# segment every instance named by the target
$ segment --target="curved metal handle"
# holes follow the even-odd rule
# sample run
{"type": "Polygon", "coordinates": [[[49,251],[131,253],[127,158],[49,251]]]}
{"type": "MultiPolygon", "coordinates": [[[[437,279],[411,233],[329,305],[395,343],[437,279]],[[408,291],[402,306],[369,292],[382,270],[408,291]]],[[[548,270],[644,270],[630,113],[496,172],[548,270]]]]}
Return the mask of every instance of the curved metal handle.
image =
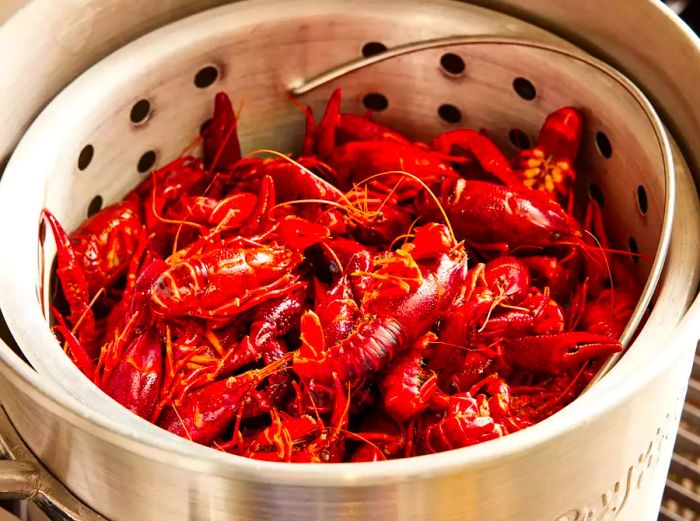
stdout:
{"type": "Polygon", "coordinates": [[[4,409],[0,405],[0,458],[6,458],[0,460],[0,499],[15,500],[31,500],[51,519],[71,521],[105,521],[105,518],[88,508],[47,470],[23,442],[4,409]]]}
{"type": "Polygon", "coordinates": [[[39,469],[29,462],[0,460],[0,500],[25,500],[30,499],[38,493],[39,489],[39,469]]]}

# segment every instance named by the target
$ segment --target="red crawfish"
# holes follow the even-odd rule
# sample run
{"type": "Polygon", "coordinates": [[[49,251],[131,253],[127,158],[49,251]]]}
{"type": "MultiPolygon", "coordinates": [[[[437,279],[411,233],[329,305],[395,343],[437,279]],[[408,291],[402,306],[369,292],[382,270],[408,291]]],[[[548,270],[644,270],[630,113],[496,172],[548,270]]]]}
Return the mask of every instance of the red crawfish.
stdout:
{"type": "Polygon", "coordinates": [[[482,401],[481,407],[477,400],[468,393],[461,393],[449,396],[444,413],[435,420],[429,421],[422,434],[422,443],[426,453],[442,452],[475,444],[506,435],[505,429],[491,417],[488,409],[482,401]]]}
{"type": "Polygon", "coordinates": [[[345,391],[340,381],[335,381],[334,405],[329,424],[323,427],[316,436],[306,443],[301,445],[300,449],[293,454],[292,461],[302,463],[338,463],[343,461],[345,450],[345,444],[350,408],[350,390],[345,391]]]}
{"type": "Polygon", "coordinates": [[[573,205],[573,185],[576,178],[574,167],[578,154],[581,140],[584,121],[583,114],[577,109],[570,107],[564,107],[549,114],[541,128],[534,147],[530,149],[519,152],[513,161],[515,172],[525,186],[545,192],[554,199],[566,204],[570,212],[573,205]]]}
{"type": "Polygon", "coordinates": [[[164,359],[163,354],[164,344],[154,321],[148,305],[150,285],[167,266],[163,261],[155,259],[144,268],[136,281],[123,328],[116,331],[114,338],[105,345],[99,361],[100,374],[95,375],[95,381],[103,391],[129,410],[142,417],[150,420],[159,398],[164,377],[163,369],[164,359]]]}
{"type": "MultiPolygon", "coordinates": [[[[597,202],[591,199],[588,204],[584,221],[586,226],[596,238],[599,255],[587,263],[586,279],[579,291],[581,316],[581,326],[588,331],[604,334],[616,339],[620,337],[635,309],[642,291],[638,280],[631,270],[628,259],[619,254],[623,252],[613,251],[609,258],[605,256],[609,246],[609,241],[605,228],[601,209],[597,202]]],[[[593,242],[590,236],[588,241],[593,242]]]]}
{"type": "Polygon", "coordinates": [[[483,372],[491,365],[493,349],[489,348],[489,331],[496,331],[503,325],[504,335],[509,333],[510,324],[498,317],[498,310],[501,306],[508,312],[519,312],[525,315],[521,320],[535,321],[536,315],[520,306],[529,294],[531,281],[528,269],[518,258],[505,256],[491,260],[485,264],[478,264],[469,270],[460,296],[443,315],[439,329],[439,341],[435,343],[430,352],[428,367],[438,374],[440,385],[445,389],[461,389],[472,384],[472,378],[479,379],[483,372]]]}
{"type": "Polygon", "coordinates": [[[229,97],[224,91],[216,94],[212,119],[202,134],[203,138],[203,146],[204,166],[210,171],[230,169],[235,163],[241,159],[241,153],[237,130],[237,119],[229,97]]]}
{"type": "MultiPolygon", "coordinates": [[[[479,381],[485,377],[499,365],[497,357],[498,353],[498,349],[493,349],[485,344],[473,343],[462,357],[455,362],[448,370],[444,370],[439,379],[440,388],[445,390],[446,392],[455,393],[467,392],[479,381]]],[[[432,368],[433,364],[432,360],[428,363],[428,368],[432,368]]]]}
{"type": "Polygon", "coordinates": [[[125,349],[120,360],[102,385],[102,390],[122,405],[144,419],[150,420],[159,398],[163,376],[163,342],[155,328],[150,328],[143,334],[136,336],[125,349]]]}
{"type": "Polygon", "coordinates": [[[407,233],[411,226],[411,216],[400,199],[393,190],[380,186],[375,182],[361,186],[357,186],[352,190],[344,195],[342,201],[324,210],[319,216],[318,223],[326,226],[332,236],[352,236],[364,245],[389,247],[393,238],[407,233]]]}
{"type": "Polygon", "coordinates": [[[572,247],[569,253],[560,258],[548,255],[535,255],[519,257],[520,260],[528,266],[534,282],[541,288],[545,287],[549,288],[552,298],[557,301],[565,304],[575,291],[582,275],[582,259],[572,247]]]}
{"type": "MultiPolygon", "coordinates": [[[[475,248],[506,253],[518,247],[547,247],[559,245],[575,245],[583,248],[587,247],[582,238],[582,227],[557,204],[538,191],[515,187],[505,186],[483,181],[459,179],[443,183],[438,197],[454,229],[457,239],[464,240],[475,248]]],[[[427,218],[437,217],[437,210],[432,202],[426,206],[421,203],[427,218]]]]}
{"type": "MultiPolygon", "coordinates": [[[[150,249],[166,254],[171,245],[173,235],[178,231],[180,223],[170,222],[178,219],[177,211],[172,219],[168,218],[174,207],[180,205],[180,201],[191,196],[203,194],[212,181],[212,177],[204,170],[200,160],[186,155],[158,169],[153,171],[149,177],[127,195],[126,200],[138,204],[143,213],[143,221],[149,236],[150,249]]],[[[213,196],[210,189],[209,196],[213,196]]]]}
{"type": "Polygon", "coordinates": [[[246,394],[259,385],[263,380],[281,369],[288,360],[284,358],[259,370],[251,370],[241,374],[211,383],[187,395],[181,405],[172,405],[164,411],[158,422],[159,426],[178,435],[199,443],[207,445],[217,439],[236,416],[246,394]]]}
{"type": "Polygon", "coordinates": [[[443,315],[439,330],[439,341],[434,347],[431,354],[431,367],[439,372],[451,372],[462,365],[458,361],[466,356],[465,348],[475,337],[477,330],[483,331],[488,325],[490,316],[498,306],[517,306],[527,297],[530,287],[530,276],[527,267],[516,258],[505,256],[490,261],[485,264],[478,264],[469,270],[460,295],[449,309],[443,315]]]}
{"type": "MultiPolygon", "coordinates": [[[[376,175],[389,172],[408,172],[428,184],[447,178],[456,178],[457,174],[450,163],[451,157],[413,145],[403,145],[388,141],[362,141],[348,143],[334,150],[333,157],[325,159],[333,168],[337,176],[334,182],[343,188],[349,188],[354,183],[360,183],[376,175]]],[[[405,186],[398,191],[405,199],[415,194],[420,188],[412,181],[406,181],[399,173],[394,177],[388,176],[386,181],[395,183],[403,178],[405,186]]]]}
{"type": "Polygon", "coordinates": [[[513,387],[510,405],[512,416],[515,416],[527,425],[536,423],[550,416],[562,408],[582,391],[597,372],[594,368],[585,368],[575,372],[551,376],[535,385],[527,386],[513,387]]]}
{"type": "Polygon", "coordinates": [[[302,318],[302,346],[295,356],[292,368],[300,377],[324,382],[357,380],[383,368],[395,355],[413,340],[428,331],[443,310],[447,308],[458,293],[466,275],[466,254],[448,240],[432,244],[430,250],[417,247],[413,244],[422,245],[422,235],[450,237],[444,225],[432,224],[416,230],[415,244],[408,243],[396,251],[374,260],[375,270],[371,272],[372,282],[365,293],[358,322],[350,335],[333,345],[327,345],[317,314],[309,310],[302,318]]]}
{"type": "Polygon", "coordinates": [[[306,119],[307,137],[305,141],[306,145],[302,155],[317,154],[322,157],[327,157],[332,154],[337,145],[355,141],[387,141],[403,145],[411,145],[410,140],[394,130],[373,121],[366,117],[340,112],[342,92],[339,88],[334,91],[330,97],[320,124],[316,126],[311,109],[306,111],[306,119]]]}
{"type": "Polygon", "coordinates": [[[412,456],[415,442],[415,429],[411,423],[406,428],[385,415],[382,410],[377,410],[363,420],[360,432],[348,433],[349,438],[360,442],[360,446],[356,449],[351,458],[351,462],[361,462],[380,461],[412,456]]]}
{"type": "Polygon", "coordinates": [[[324,337],[324,342],[328,345],[334,345],[348,337],[352,332],[360,313],[359,301],[353,292],[353,287],[351,283],[353,273],[368,271],[371,267],[372,261],[368,252],[364,250],[355,254],[350,261],[344,274],[315,307],[324,337]]]}
{"type": "Polygon", "coordinates": [[[271,425],[260,432],[249,446],[246,456],[265,460],[307,463],[337,463],[343,461],[350,403],[349,393],[343,391],[342,384],[335,382],[334,404],[329,425],[325,424],[319,416],[314,418],[307,414],[294,417],[273,411],[271,425]]]}
{"type": "MultiPolygon", "coordinates": [[[[276,299],[264,302],[255,308],[249,334],[244,337],[239,343],[235,343],[227,349],[221,358],[211,365],[202,367],[191,372],[184,380],[182,394],[220,378],[232,374],[240,368],[264,359],[266,365],[274,362],[286,354],[286,347],[277,339],[294,328],[298,327],[306,294],[306,283],[302,282],[291,286],[288,293],[276,299]]],[[[210,341],[217,343],[216,334],[210,330],[209,335],[210,341]]]]}
{"type": "Polygon", "coordinates": [[[547,287],[543,293],[532,287],[532,292],[516,306],[509,306],[503,311],[492,314],[476,335],[483,341],[489,338],[518,337],[530,334],[551,334],[562,333],[566,326],[566,318],[564,310],[550,296],[547,287]]]}
{"type": "Polygon", "coordinates": [[[285,248],[272,245],[258,245],[242,239],[233,241],[218,248],[174,262],[155,282],[151,290],[151,307],[156,314],[163,316],[191,316],[214,319],[231,317],[266,301],[284,294],[298,278],[291,272],[302,260],[300,254],[285,248]]]}
{"type": "MultiPolygon", "coordinates": [[[[209,197],[197,197],[187,198],[179,204],[178,212],[171,219],[164,217],[159,219],[171,227],[173,249],[180,243],[180,249],[172,257],[176,258],[188,257],[205,248],[209,249],[218,241],[226,245],[227,239],[231,237],[240,241],[242,237],[255,238],[269,234],[273,226],[268,214],[275,203],[274,182],[269,176],[264,176],[258,186],[258,194],[246,193],[233,194],[219,201],[209,197]],[[183,239],[182,229],[183,225],[193,226],[199,230],[201,236],[191,238],[191,240],[183,239]],[[182,208],[189,203],[197,205],[182,208]],[[220,220],[212,222],[216,217],[220,220]],[[206,226],[208,220],[211,227],[206,226]],[[186,246],[182,246],[182,242],[186,242],[186,246]]],[[[163,236],[162,230],[158,235],[163,236]]]]}
{"type": "MultiPolygon", "coordinates": [[[[325,383],[312,379],[306,381],[302,381],[303,393],[299,384],[295,383],[296,397],[293,403],[288,404],[287,411],[294,410],[316,415],[331,414],[337,401],[336,395],[338,391],[337,382],[325,383]]],[[[350,413],[358,414],[375,405],[376,385],[373,377],[350,384],[350,413]]],[[[347,390],[340,390],[347,394],[347,390]]]]}
{"type": "Polygon", "coordinates": [[[126,272],[134,255],[145,238],[138,207],[133,201],[122,201],[102,209],[79,226],[75,231],[68,235],[55,217],[46,208],[42,213],[42,217],[47,220],[53,232],[57,248],[57,275],[63,288],[65,296],[70,308],[69,320],[77,331],[77,338],[92,357],[97,354],[97,334],[93,312],[90,308],[90,301],[100,290],[107,289],[122,275],[126,272]]]}
{"type": "Polygon", "coordinates": [[[480,170],[494,177],[506,185],[515,186],[520,184],[518,177],[514,173],[508,160],[497,146],[486,135],[470,129],[459,129],[443,133],[432,141],[430,148],[447,156],[453,156],[459,152],[466,152],[467,157],[473,157],[476,161],[480,170]]]}
{"type": "Polygon", "coordinates": [[[245,457],[270,461],[291,462],[294,456],[295,448],[315,437],[325,428],[322,421],[306,414],[298,416],[294,416],[272,409],[270,413],[271,425],[258,432],[249,443],[243,454],[245,457]]]}
{"type": "Polygon", "coordinates": [[[505,380],[496,373],[493,373],[471,386],[469,393],[476,398],[482,410],[487,409],[490,415],[496,422],[502,426],[507,433],[514,432],[528,426],[530,423],[527,418],[520,415],[512,408],[513,394],[511,387],[507,384],[505,380]]]}
{"type": "Polygon", "coordinates": [[[258,197],[251,193],[243,192],[230,195],[222,199],[206,196],[190,196],[180,198],[165,215],[170,221],[178,221],[189,222],[201,225],[205,230],[211,227],[217,230],[239,229],[252,217],[258,201],[258,197]]]}
{"type": "Polygon", "coordinates": [[[310,146],[304,153],[304,155],[316,153],[322,156],[331,154],[336,145],[352,141],[389,141],[400,144],[407,145],[411,143],[409,139],[394,130],[374,122],[366,116],[359,116],[340,112],[340,105],[342,97],[342,89],[335,89],[331,95],[326,106],[326,110],[320,123],[317,127],[311,110],[306,110],[307,126],[307,142],[310,146]]]}
{"type": "Polygon", "coordinates": [[[437,374],[424,370],[426,352],[430,343],[436,339],[436,335],[430,331],[418,339],[411,347],[398,355],[387,367],[384,371],[380,384],[384,408],[393,419],[399,422],[403,422],[424,412],[429,406],[433,397],[440,391],[437,385],[437,374]]]}
{"type": "Polygon", "coordinates": [[[314,150],[318,157],[334,169],[330,172],[333,183],[345,189],[376,174],[397,171],[407,171],[426,182],[438,180],[445,176],[457,176],[449,161],[451,157],[431,150],[427,146],[413,143],[395,131],[364,118],[340,113],[341,90],[337,89],[330,98],[325,113],[319,126],[315,129],[314,150]]]}
{"type": "Polygon", "coordinates": [[[242,407],[242,419],[262,416],[282,407],[286,399],[293,389],[293,383],[289,370],[284,370],[270,376],[261,388],[257,388],[252,390],[245,396],[242,407]]]}
{"type": "Polygon", "coordinates": [[[237,183],[250,181],[252,179],[259,179],[265,176],[270,176],[274,180],[276,200],[280,203],[302,199],[311,199],[329,201],[337,201],[343,198],[343,192],[320,176],[317,172],[326,170],[327,166],[314,157],[301,157],[294,160],[286,156],[281,157],[261,159],[255,168],[248,169],[243,176],[234,178],[237,183]]]}
{"type": "Polygon", "coordinates": [[[604,358],[622,350],[622,346],[619,341],[608,336],[584,331],[575,331],[555,334],[534,335],[511,339],[504,339],[503,355],[506,362],[515,367],[536,373],[544,373],[557,375],[578,369],[591,360],[600,358],[604,358]]]}
{"type": "Polygon", "coordinates": [[[611,288],[602,290],[594,300],[587,301],[581,319],[581,328],[590,332],[605,335],[613,339],[620,338],[638,303],[639,296],[636,290],[622,286],[615,289],[611,288]]]}
{"type": "Polygon", "coordinates": [[[604,224],[602,209],[594,199],[589,199],[584,220],[584,225],[588,232],[585,238],[590,247],[592,254],[586,265],[586,278],[587,290],[590,298],[594,298],[603,290],[607,288],[624,288],[631,295],[637,294],[637,299],[641,294],[641,287],[637,278],[632,271],[629,261],[630,252],[610,250],[610,242],[604,224]],[[608,251],[611,255],[607,256],[608,251]]]}

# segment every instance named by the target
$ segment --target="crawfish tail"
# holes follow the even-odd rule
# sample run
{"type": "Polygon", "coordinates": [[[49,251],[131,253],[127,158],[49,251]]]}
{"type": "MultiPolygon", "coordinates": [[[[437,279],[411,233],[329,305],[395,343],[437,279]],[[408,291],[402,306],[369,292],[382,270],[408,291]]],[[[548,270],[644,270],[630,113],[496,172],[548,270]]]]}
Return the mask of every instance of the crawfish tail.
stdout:
{"type": "Polygon", "coordinates": [[[292,369],[301,377],[307,379],[315,379],[321,382],[329,384],[338,379],[345,381],[360,379],[372,372],[380,371],[406,343],[406,335],[401,325],[397,320],[386,317],[374,317],[361,323],[351,335],[333,346],[318,359],[296,357],[293,364],[292,369]]]}
{"type": "Polygon", "coordinates": [[[156,330],[152,328],[144,335],[136,337],[124,352],[123,356],[111,373],[103,386],[103,390],[116,401],[142,418],[150,419],[159,397],[161,384],[163,379],[163,347],[162,342],[156,330]]]}
{"type": "Polygon", "coordinates": [[[204,164],[207,169],[212,170],[216,169],[227,170],[241,159],[241,153],[239,139],[237,133],[237,119],[230,98],[225,92],[219,92],[216,96],[213,116],[210,124],[204,132],[203,137],[204,164]]]}
{"type": "Polygon", "coordinates": [[[583,114],[577,109],[570,107],[565,107],[555,111],[548,115],[540,131],[536,141],[536,147],[542,150],[558,159],[565,160],[573,163],[578,155],[584,121],[583,120],[583,114]]]}
{"type": "Polygon", "coordinates": [[[260,370],[252,370],[237,376],[214,382],[193,392],[184,399],[181,405],[174,404],[165,411],[158,422],[159,426],[182,437],[188,438],[195,442],[207,445],[214,441],[226,428],[233,419],[238,411],[246,394],[253,389],[265,378],[281,369],[286,363],[289,358],[285,357],[260,370]]]}

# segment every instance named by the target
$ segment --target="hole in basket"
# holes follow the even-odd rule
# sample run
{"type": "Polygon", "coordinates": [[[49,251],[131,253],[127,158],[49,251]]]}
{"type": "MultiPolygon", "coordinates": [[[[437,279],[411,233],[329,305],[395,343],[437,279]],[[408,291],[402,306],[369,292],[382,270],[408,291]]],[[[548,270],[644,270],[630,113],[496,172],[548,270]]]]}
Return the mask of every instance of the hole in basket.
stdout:
{"type": "Polygon", "coordinates": [[[195,86],[201,89],[206,88],[210,86],[218,79],[219,75],[219,69],[213,65],[209,65],[199,70],[195,76],[194,81],[195,86]]]}
{"type": "Polygon", "coordinates": [[[638,244],[635,238],[633,237],[629,237],[628,243],[629,245],[629,249],[631,253],[632,253],[636,255],[632,256],[632,260],[635,264],[639,262],[639,256],[635,254],[640,254],[639,253],[639,249],[638,244]]]}
{"type": "Polygon", "coordinates": [[[91,217],[102,209],[103,200],[100,195],[96,195],[91,201],[88,207],[87,212],[87,218],[91,217]]]}
{"type": "Polygon", "coordinates": [[[151,150],[144,153],[141,157],[138,162],[137,168],[140,173],[145,173],[151,170],[155,163],[157,157],[155,152],[151,150]]]}
{"type": "Polygon", "coordinates": [[[88,143],[81,151],[79,155],[78,162],[78,169],[83,172],[90,164],[94,156],[94,147],[88,143]]]}
{"type": "Polygon", "coordinates": [[[523,99],[530,101],[534,100],[537,94],[536,90],[533,84],[525,78],[519,77],[513,81],[513,88],[516,93],[523,99]]]}
{"type": "Polygon", "coordinates": [[[210,119],[208,119],[201,124],[199,132],[200,132],[200,136],[204,134],[208,128],[212,121],[211,117],[210,119]]]}
{"type": "Polygon", "coordinates": [[[130,115],[131,122],[136,125],[145,123],[148,118],[150,114],[151,109],[151,105],[149,101],[144,98],[133,105],[130,115]]]}
{"type": "Polygon", "coordinates": [[[449,104],[442,104],[438,109],[438,114],[441,119],[447,123],[454,124],[461,122],[462,116],[461,112],[455,105],[449,104]]]}
{"type": "Polygon", "coordinates": [[[646,215],[648,210],[648,201],[646,191],[644,185],[639,185],[637,188],[637,203],[639,211],[642,215],[646,215]]]}
{"type": "Polygon", "coordinates": [[[525,150],[531,148],[531,144],[529,136],[525,132],[520,129],[510,129],[508,136],[511,143],[514,147],[520,150],[525,150]]]}
{"type": "Polygon", "coordinates": [[[455,76],[461,75],[465,70],[465,64],[463,59],[459,55],[452,53],[447,53],[442,56],[440,62],[443,71],[450,75],[455,76]]]}
{"type": "Polygon", "coordinates": [[[377,93],[368,93],[363,99],[363,104],[367,109],[372,111],[379,112],[385,110],[388,106],[388,99],[383,94],[377,93]]]}
{"type": "Polygon", "coordinates": [[[380,54],[386,51],[387,47],[383,43],[379,42],[367,42],[362,48],[362,55],[367,58],[373,56],[380,54]]]}
{"type": "Polygon", "coordinates": [[[608,158],[612,157],[612,147],[609,139],[606,134],[601,131],[596,133],[595,139],[596,145],[599,152],[603,157],[608,158]]]}
{"type": "Polygon", "coordinates": [[[601,208],[604,207],[605,201],[603,193],[601,188],[596,183],[592,182],[589,186],[589,194],[590,198],[594,200],[599,204],[601,208]]]}

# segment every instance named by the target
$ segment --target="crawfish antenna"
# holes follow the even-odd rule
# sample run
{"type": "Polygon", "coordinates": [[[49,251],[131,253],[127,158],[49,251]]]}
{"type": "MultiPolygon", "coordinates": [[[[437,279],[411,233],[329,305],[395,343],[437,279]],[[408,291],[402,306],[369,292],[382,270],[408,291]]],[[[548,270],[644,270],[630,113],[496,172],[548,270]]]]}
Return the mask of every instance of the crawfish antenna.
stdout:
{"type": "Polygon", "coordinates": [[[390,175],[401,175],[409,178],[416,182],[422,187],[423,187],[437,206],[450,232],[453,244],[457,243],[452,226],[445,210],[435,193],[418,177],[408,172],[401,170],[395,170],[393,171],[388,171],[375,174],[358,183],[359,184],[367,183],[378,178],[390,175]]]}
{"type": "Polygon", "coordinates": [[[271,149],[258,149],[250,152],[244,156],[247,158],[262,154],[269,154],[289,162],[294,165],[307,174],[326,184],[328,189],[335,192],[339,199],[345,199],[350,205],[350,201],[346,198],[345,194],[338,189],[333,185],[313,172],[308,168],[285,154],[271,149]]]}

